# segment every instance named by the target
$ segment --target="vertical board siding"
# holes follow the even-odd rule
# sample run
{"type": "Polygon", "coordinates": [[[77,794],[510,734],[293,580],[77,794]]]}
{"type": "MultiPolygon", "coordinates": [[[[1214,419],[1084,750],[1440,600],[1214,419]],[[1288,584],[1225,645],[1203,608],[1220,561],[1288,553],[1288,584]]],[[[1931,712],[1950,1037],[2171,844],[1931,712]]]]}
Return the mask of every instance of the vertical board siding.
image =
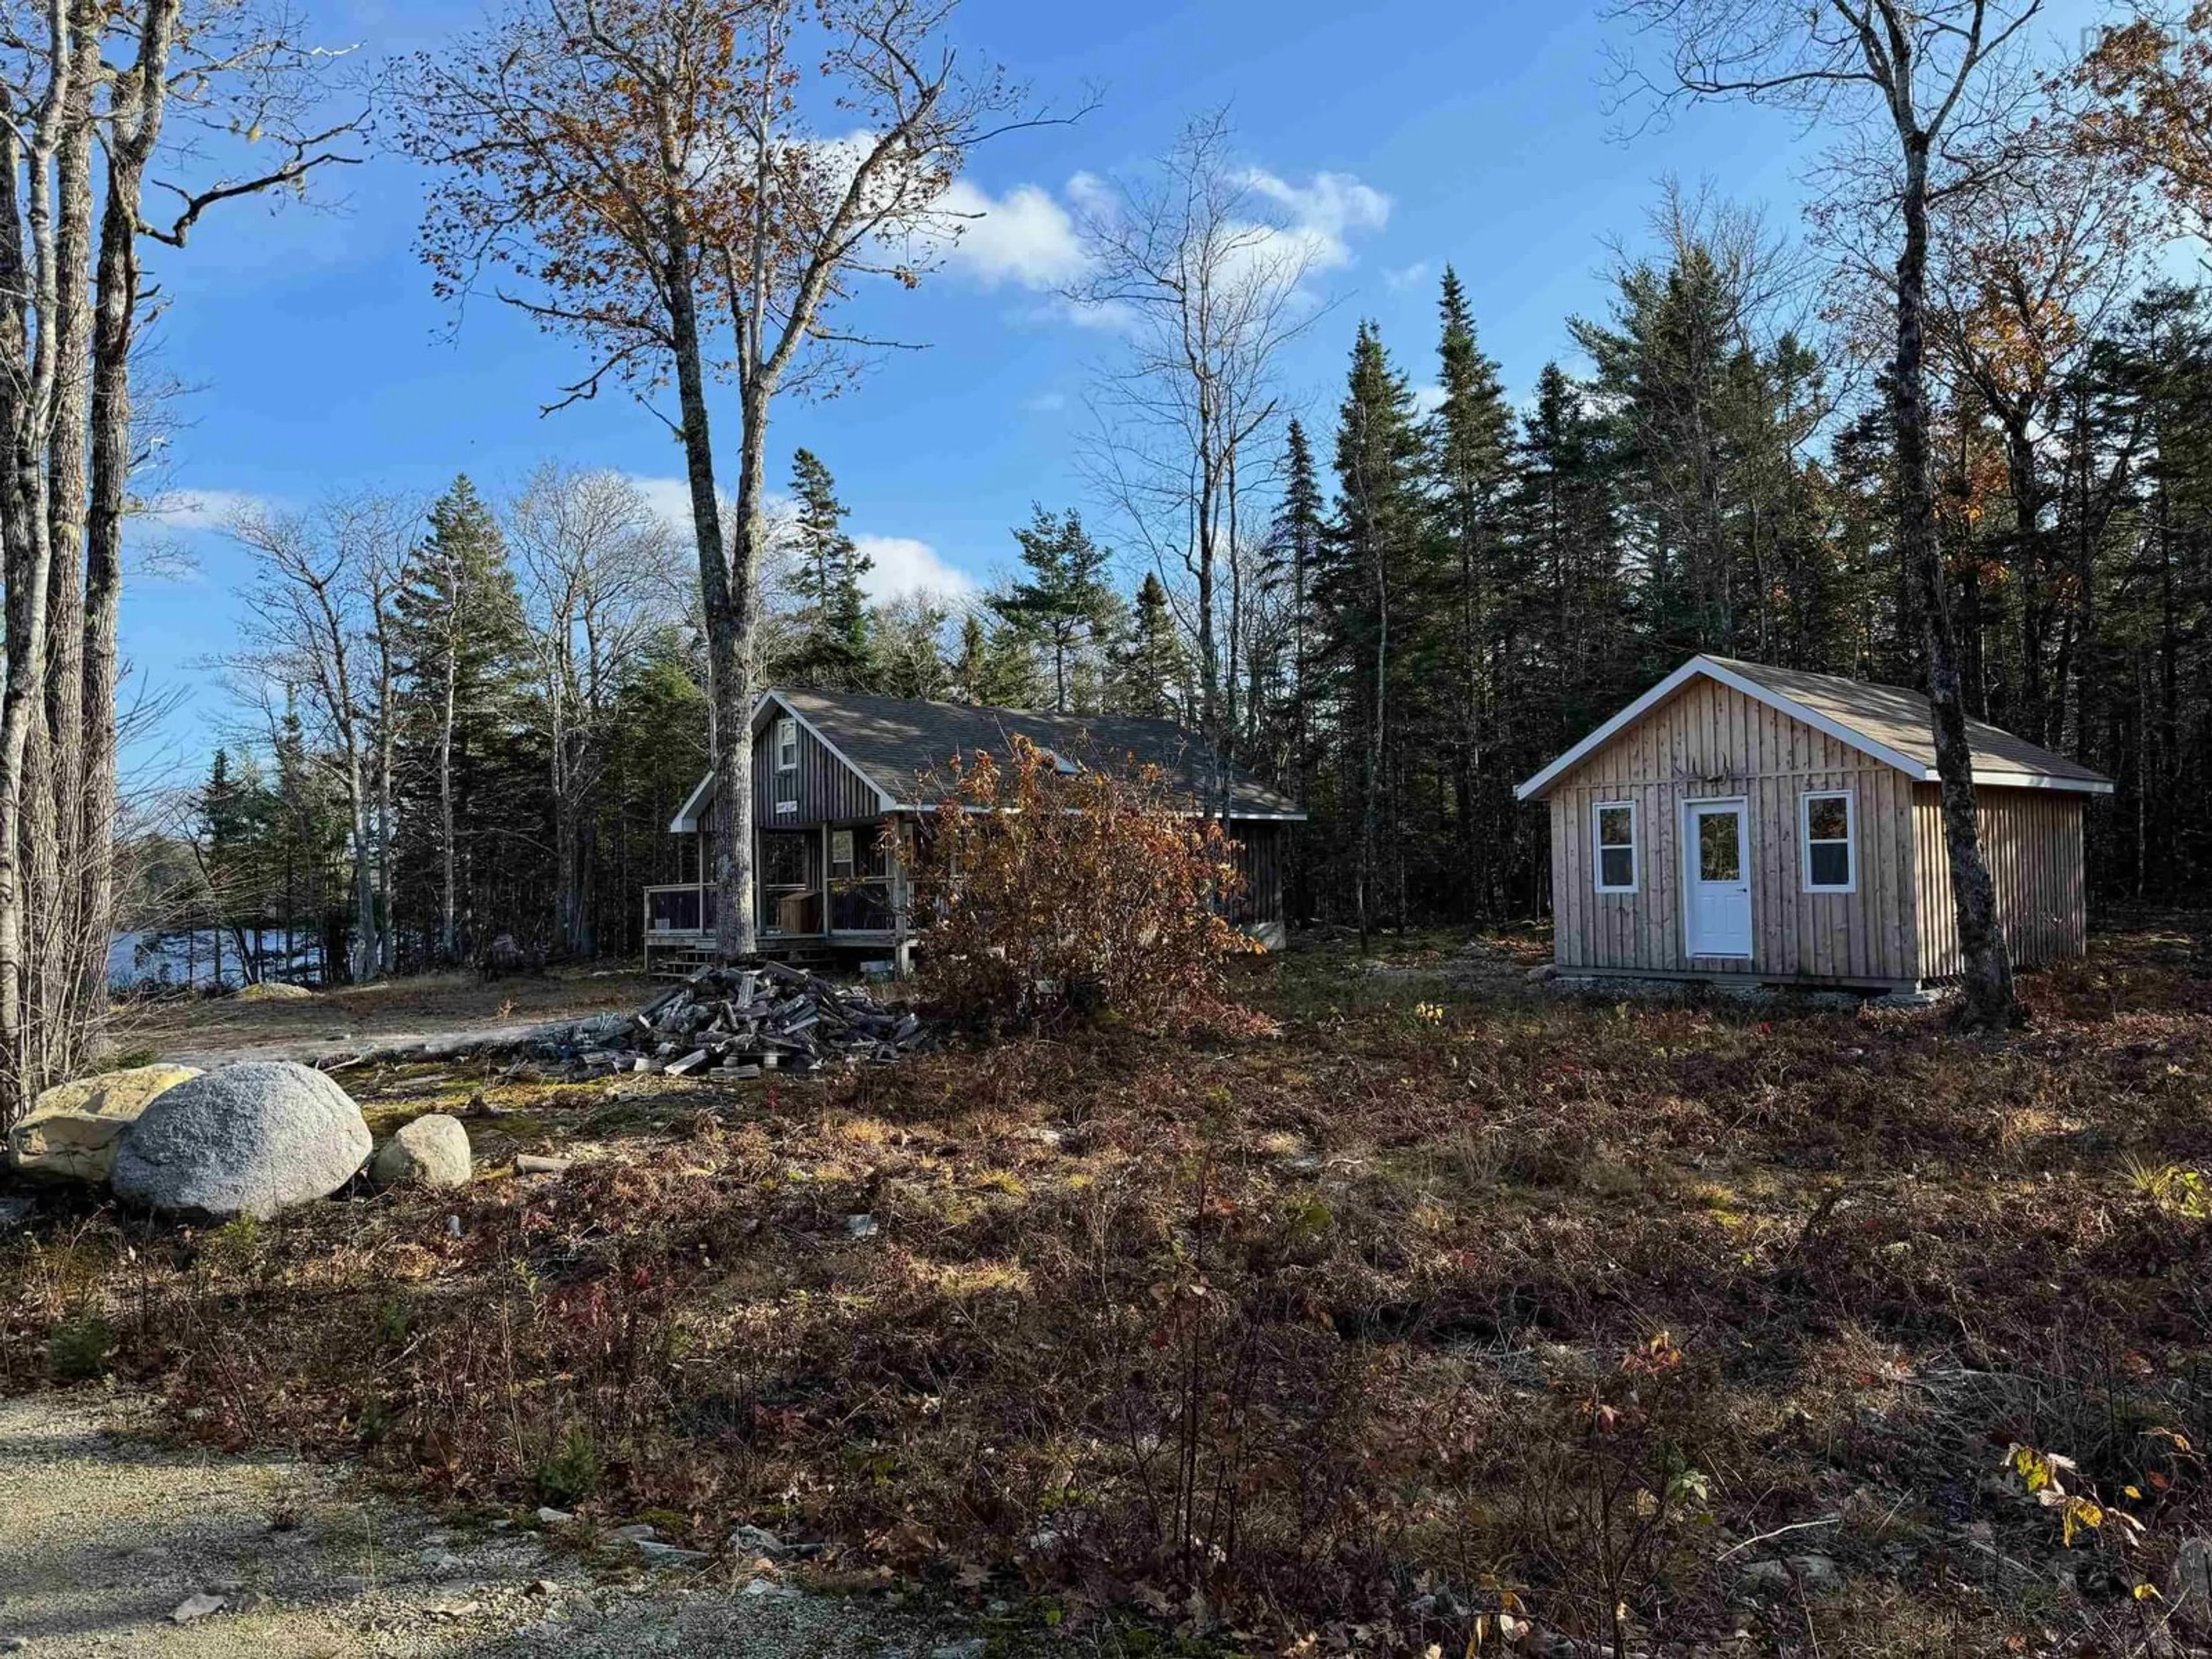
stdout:
{"type": "Polygon", "coordinates": [[[1284,824],[1260,820],[1231,822],[1229,832],[1234,865],[1245,886],[1236,909],[1240,921],[1261,923],[1279,923],[1284,920],[1283,878],[1284,824]]]}
{"type": "Polygon", "coordinates": [[[1557,781],[1550,791],[1556,960],[1560,966],[1662,973],[1689,971],[1811,980],[1907,981],[1918,976],[1912,872],[1913,805],[1910,780],[1879,761],[1732,689],[1697,678],[1557,781]],[[1743,797],[1751,868],[1753,945],[1750,959],[1686,957],[1680,820],[1686,801],[1743,797]],[[1855,891],[1848,894],[1806,893],[1800,836],[1800,795],[1813,789],[1849,790],[1855,795],[1855,891]],[[1600,800],[1636,802],[1639,891],[1608,895],[1595,890],[1593,808],[1600,800]]]}
{"type": "MultiPolygon", "coordinates": [[[[2069,791],[1982,787],[1977,790],[1977,823],[1982,851],[1992,878],[1999,920],[2015,966],[2033,967],[2085,954],[2087,915],[2082,796],[2069,791]]],[[[1964,971],[1937,785],[1917,784],[1911,790],[1923,978],[1954,978],[1964,971]]]]}
{"type": "MultiPolygon", "coordinates": [[[[840,761],[803,725],[798,730],[799,766],[795,773],[776,774],[773,718],[762,726],[754,742],[751,764],[757,827],[771,830],[793,829],[882,817],[881,799],[878,790],[840,761]],[[798,811],[779,815],[774,811],[778,800],[796,800],[798,811]]],[[[727,826],[719,788],[710,800],[708,814],[711,828],[719,838],[727,826]]]]}

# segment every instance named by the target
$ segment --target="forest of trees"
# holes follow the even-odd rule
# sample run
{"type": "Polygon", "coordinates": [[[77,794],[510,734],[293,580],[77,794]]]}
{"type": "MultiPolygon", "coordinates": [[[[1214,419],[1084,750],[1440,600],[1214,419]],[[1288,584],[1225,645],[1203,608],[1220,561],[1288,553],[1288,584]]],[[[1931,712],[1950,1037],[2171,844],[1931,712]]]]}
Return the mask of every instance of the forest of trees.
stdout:
{"type": "MultiPolygon", "coordinates": [[[[983,597],[869,599],[830,460],[802,449],[787,458],[789,510],[766,528],[748,668],[754,681],[1179,720],[1309,805],[1292,866],[1292,915],[1385,925],[1534,915],[1549,899],[1545,825],[1512,785],[1688,655],[1705,651],[1920,686],[1927,675],[1921,579],[1902,551],[1887,278],[1863,203],[1823,202],[1801,237],[1706,191],[1664,189],[1644,230],[1619,242],[1602,313],[1564,320],[1574,352],[1510,398],[1458,274],[1443,270],[1428,337],[1397,338],[1316,298],[1306,257],[1269,229],[1220,117],[1207,117],[1082,224],[1089,273],[1069,301],[1117,307],[1117,349],[1094,391],[1082,500],[1042,504],[1010,532],[1011,577],[983,597]],[[1340,330],[1346,368],[1334,388],[1285,385],[1289,343],[1340,330]]],[[[499,933],[579,957],[636,948],[638,886],[671,875],[680,852],[662,827],[709,763],[709,651],[687,545],[619,476],[548,468],[500,503],[461,481],[424,509],[366,495],[232,526],[258,565],[255,632],[226,667],[244,717],[179,829],[143,848],[142,903],[258,941],[272,927],[356,976],[471,957],[499,933]]],[[[2086,64],[2043,72],[2003,132],[2003,163],[1935,198],[1927,282],[1928,409],[1938,541],[1966,710],[2110,773],[2118,788],[2091,808],[2090,881],[2100,902],[2201,896],[2212,848],[2212,294],[2203,275],[2206,15],[2110,32],[2086,64]]]]}
{"type": "MultiPolygon", "coordinates": [[[[708,766],[707,670],[679,532],[627,477],[546,465],[496,504],[465,477],[420,508],[390,496],[336,497],[305,513],[242,513],[227,531],[255,569],[246,632],[219,665],[234,712],[204,781],[135,848],[137,932],[190,939],[191,961],[161,950],[174,976],[372,975],[473,960],[502,933],[527,954],[578,960],[638,950],[641,885],[677,878],[687,851],[665,828],[708,766]]],[[[982,602],[960,607],[923,593],[872,603],[861,587],[869,564],[849,534],[829,466],[804,448],[792,457],[788,508],[773,522],[757,668],[761,682],[1026,707],[1185,717],[1191,672],[1160,581],[1148,575],[1126,599],[1077,512],[1036,514],[1011,533],[1022,574],[982,602]]]]}

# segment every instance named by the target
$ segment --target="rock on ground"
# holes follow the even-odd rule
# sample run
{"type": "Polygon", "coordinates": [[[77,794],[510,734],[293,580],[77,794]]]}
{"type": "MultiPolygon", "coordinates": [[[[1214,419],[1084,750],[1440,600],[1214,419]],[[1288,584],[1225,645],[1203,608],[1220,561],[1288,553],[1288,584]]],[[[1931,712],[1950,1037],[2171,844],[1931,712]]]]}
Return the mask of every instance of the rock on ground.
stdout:
{"type": "Polygon", "coordinates": [[[471,1169],[471,1151],[465,1128],[457,1118],[441,1114],[426,1114],[406,1123],[376,1153],[372,1166],[372,1177],[381,1187],[410,1184],[435,1188],[456,1188],[468,1185],[471,1169]]]}
{"type": "Polygon", "coordinates": [[[307,988],[285,981],[264,981],[241,988],[235,994],[235,1000],[243,1002],[311,1000],[316,994],[307,988]]]}
{"type": "Polygon", "coordinates": [[[151,1065],[78,1079],[46,1090],[7,1137],[9,1161],[23,1173],[65,1177],[96,1182],[107,1180],[119,1139],[155,1099],[172,1087],[201,1075],[189,1066],[151,1065]]]}
{"type": "Polygon", "coordinates": [[[266,1220],[283,1209],[327,1196],[355,1175],[369,1157],[373,1140],[358,1107],[337,1083],[321,1073],[289,1062],[248,1062],[219,1069],[177,1085],[156,1098],[123,1139],[112,1170],[111,1184],[118,1196],[162,1212],[198,1213],[225,1219],[243,1216],[266,1220]]]}
{"type": "Polygon", "coordinates": [[[875,1659],[887,1652],[921,1656],[965,1633],[873,1601],[789,1593],[746,1594],[744,1583],[595,1584],[589,1565],[530,1531],[523,1516],[509,1529],[457,1528],[352,1484],[342,1470],[270,1456],[227,1457],[108,1431],[151,1425],[133,1399],[82,1389],[0,1401],[0,1652],[125,1659],[641,1659],[643,1655],[742,1654],[748,1659],[875,1659]],[[222,1607],[179,1624],[176,1612],[205,1600],[222,1607]]]}

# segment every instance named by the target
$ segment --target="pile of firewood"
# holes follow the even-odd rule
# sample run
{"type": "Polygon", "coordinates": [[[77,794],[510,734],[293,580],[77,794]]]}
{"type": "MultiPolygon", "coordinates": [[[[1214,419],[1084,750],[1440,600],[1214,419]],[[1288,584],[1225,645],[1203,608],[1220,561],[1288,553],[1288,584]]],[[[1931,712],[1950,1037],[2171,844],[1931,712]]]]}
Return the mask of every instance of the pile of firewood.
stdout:
{"type": "Polygon", "coordinates": [[[838,986],[813,974],[778,963],[765,962],[752,967],[707,967],[632,1013],[600,1016],[576,1023],[545,1045],[550,1057],[568,1060],[587,1076],[627,1073],[732,1079],[756,1078],[770,1070],[807,1072],[835,1060],[889,1062],[919,1044],[924,1032],[920,1018],[909,1011],[880,1005],[865,989],[838,986]]]}

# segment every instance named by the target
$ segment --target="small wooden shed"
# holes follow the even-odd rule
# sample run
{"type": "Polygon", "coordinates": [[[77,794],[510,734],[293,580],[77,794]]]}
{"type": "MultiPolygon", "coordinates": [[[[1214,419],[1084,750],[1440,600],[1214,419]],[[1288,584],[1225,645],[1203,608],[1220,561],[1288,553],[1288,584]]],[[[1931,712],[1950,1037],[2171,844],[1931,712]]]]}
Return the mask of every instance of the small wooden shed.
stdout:
{"type": "MultiPolygon", "coordinates": [[[[1550,808],[1556,965],[1575,974],[1915,988],[1963,972],[1942,833],[1929,703],[1911,690],[1701,654],[1691,659],[1516,788],[1518,798],[1544,799],[1550,808]]],[[[2111,793],[2111,781],[2081,765],[1984,723],[1969,721],[1981,846],[1995,882],[1999,917],[2015,963],[2029,967],[2083,953],[2086,931],[2083,814],[2087,796],[2111,793]]]]}

